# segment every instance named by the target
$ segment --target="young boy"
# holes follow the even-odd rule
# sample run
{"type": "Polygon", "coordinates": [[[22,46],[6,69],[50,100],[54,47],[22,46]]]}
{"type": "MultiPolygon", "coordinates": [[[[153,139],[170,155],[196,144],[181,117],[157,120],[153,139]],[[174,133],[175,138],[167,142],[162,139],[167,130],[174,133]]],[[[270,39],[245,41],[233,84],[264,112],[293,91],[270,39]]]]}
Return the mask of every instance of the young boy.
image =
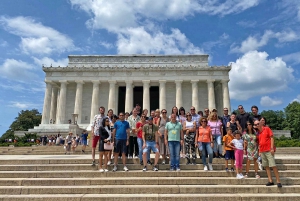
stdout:
{"type": "Polygon", "coordinates": [[[225,157],[225,169],[227,173],[228,171],[228,161],[231,160],[231,170],[233,173],[234,169],[234,159],[235,161],[234,152],[234,148],[231,144],[231,142],[234,138],[234,136],[232,134],[232,128],[228,127],[227,129],[227,133],[223,138],[224,145],[225,157]]]}

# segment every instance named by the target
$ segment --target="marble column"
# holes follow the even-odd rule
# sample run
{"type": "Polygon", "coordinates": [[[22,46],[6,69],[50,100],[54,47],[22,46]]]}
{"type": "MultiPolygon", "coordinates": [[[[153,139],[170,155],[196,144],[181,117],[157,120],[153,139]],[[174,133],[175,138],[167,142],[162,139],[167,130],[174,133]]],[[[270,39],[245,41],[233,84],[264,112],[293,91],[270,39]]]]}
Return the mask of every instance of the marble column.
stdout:
{"type": "Polygon", "coordinates": [[[199,109],[199,104],[198,89],[198,84],[199,80],[191,80],[192,86],[192,106],[194,106],[197,112],[199,109]]]}
{"type": "Polygon", "coordinates": [[[224,108],[227,107],[230,114],[231,110],[230,97],[229,93],[228,82],[231,80],[227,79],[229,80],[221,80],[222,85],[223,97],[223,106],[224,108]]]}
{"type": "Polygon", "coordinates": [[[214,85],[215,80],[207,80],[208,92],[208,107],[210,111],[215,108],[216,108],[215,100],[214,85]]]}
{"type": "Polygon", "coordinates": [[[150,111],[150,92],[149,87],[150,89],[149,83],[150,85],[150,80],[145,80],[141,81],[143,82],[143,109],[148,109],[146,110],[150,111]]]}
{"type": "Polygon", "coordinates": [[[59,81],[61,86],[60,87],[59,103],[58,107],[57,116],[58,117],[57,120],[57,124],[65,124],[67,123],[65,118],[66,106],[66,100],[67,86],[68,82],[66,81],[59,81]]]}
{"type": "Polygon", "coordinates": [[[76,90],[75,103],[74,110],[74,114],[78,114],[77,120],[77,124],[81,124],[82,114],[82,100],[83,86],[84,82],[80,80],[79,81],[75,81],[77,84],[76,90]]]}
{"type": "Polygon", "coordinates": [[[181,85],[183,81],[181,80],[177,80],[175,81],[176,85],[176,106],[178,109],[183,106],[182,101],[182,87],[181,85]]]}
{"type": "Polygon", "coordinates": [[[94,117],[95,117],[96,114],[98,114],[99,108],[100,107],[99,104],[99,87],[100,81],[94,80],[92,81],[93,85],[92,98],[91,107],[91,111],[90,122],[92,122],[94,117]]]}
{"type": "Polygon", "coordinates": [[[109,81],[108,81],[110,85],[109,86],[109,94],[108,105],[108,109],[106,110],[112,109],[115,113],[115,108],[116,104],[115,95],[116,93],[115,90],[116,92],[115,88],[116,82],[115,80],[111,80],[109,81]]]}
{"type": "Polygon", "coordinates": [[[52,118],[52,123],[53,125],[56,121],[57,106],[58,92],[58,88],[53,86],[52,89],[51,102],[50,117],[50,122],[52,118]]]}
{"type": "Polygon", "coordinates": [[[159,87],[159,106],[160,110],[165,109],[166,109],[166,80],[160,80],[159,83],[160,84],[159,87]]]}
{"type": "Polygon", "coordinates": [[[50,114],[51,104],[51,100],[52,88],[51,81],[46,81],[46,87],[44,99],[43,111],[42,116],[42,120],[41,124],[49,124],[50,122],[50,114]]]}
{"type": "Polygon", "coordinates": [[[132,80],[128,80],[124,82],[126,83],[126,88],[125,103],[125,112],[129,112],[130,113],[132,111],[133,107],[133,89],[132,85],[133,81],[132,80]]]}

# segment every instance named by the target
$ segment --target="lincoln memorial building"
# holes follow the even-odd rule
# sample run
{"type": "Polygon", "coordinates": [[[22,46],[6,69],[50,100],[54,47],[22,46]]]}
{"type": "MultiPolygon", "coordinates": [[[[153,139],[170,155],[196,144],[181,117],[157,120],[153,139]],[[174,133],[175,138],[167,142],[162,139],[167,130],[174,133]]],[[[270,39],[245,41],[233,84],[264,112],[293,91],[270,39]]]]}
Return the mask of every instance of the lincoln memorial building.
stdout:
{"type": "Polygon", "coordinates": [[[113,109],[114,113],[123,112],[130,112],[137,103],[141,105],[142,109],[148,109],[148,111],[158,109],[167,109],[169,115],[173,106],[184,107],[187,111],[192,105],[199,111],[207,107],[211,110],[214,108],[221,112],[225,106],[230,110],[230,100],[228,87],[230,66],[208,66],[208,55],[99,55],[87,55],[78,56],[70,55],[67,67],[55,66],[43,66],[43,70],[46,74],[45,79],[46,85],[42,117],[42,121],[40,125],[28,131],[34,132],[47,133],[57,132],[66,133],[69,129],[70,119],[72,119],[72,114],[78,114],[77,123],[81,129],[88,129],[90,123],[93,118],[98,112],[100,106],[104,106],[106,110],[113,109]]]}

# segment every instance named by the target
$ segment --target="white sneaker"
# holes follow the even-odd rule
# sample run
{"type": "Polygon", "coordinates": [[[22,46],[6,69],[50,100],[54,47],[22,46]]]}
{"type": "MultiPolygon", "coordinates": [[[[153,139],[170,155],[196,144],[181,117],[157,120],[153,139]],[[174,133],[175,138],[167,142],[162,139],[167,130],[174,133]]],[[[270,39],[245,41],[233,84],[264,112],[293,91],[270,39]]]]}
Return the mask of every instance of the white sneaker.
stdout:
{"type": "Polygon", "coordinates": [[[244,179],[244,177],[242,173],[238,174],[240,175],[241,179],[244,179]]]}
{"type": "Polygon", "coordinates": [[[211,165],[209,162],[208,166],[210,171],[214,170],[213,169],[212,163],[211,165]]]}
{"type": "Polygon", "coordinates": [[[123,169],[124,171],[128,171],[128,169],[125,165],[123,169]]]}
{"type": "Polygon", "coordinates": [[[104,171],[104,169],[99,169],[99,172],[103,173],[104,171]]]}
{"type": "Polygon", "coordinates": [[[237,174],[236,177],[237,179],[241,179],[239,174],[237,174]]]}
{"type": "Polygon", "coordinates": [[[259,161],[258,165],[260,170],[263,170],[263,167],[261,163],[259,161]]]}
{"type": "Polygon", "coordinates": [[[111,161],[109,161],[108,160],[107,165],[111,165],[111,161]]]}
{"type": "Polygon", "coordinates": [[[204,171],[208,171],[208,168],[206,164],[204,167],[204,171]]]}
{"type": "Polygon", "coordinates": [[[108,169],[104,169],[104,172],[109,172],[109,170],[108,169]]]}

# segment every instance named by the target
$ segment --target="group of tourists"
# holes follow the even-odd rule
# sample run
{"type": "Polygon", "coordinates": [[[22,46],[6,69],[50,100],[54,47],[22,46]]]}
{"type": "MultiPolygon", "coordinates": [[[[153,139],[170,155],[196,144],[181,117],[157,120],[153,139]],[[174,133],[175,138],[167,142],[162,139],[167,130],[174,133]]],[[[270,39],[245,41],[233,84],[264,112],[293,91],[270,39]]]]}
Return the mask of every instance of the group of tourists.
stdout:
{"type": "Polygon", "coordinates": [[[236,179],[242,179],[248,177],[251,162],[254,163],[255,178],[259,179],[258,168],[261,161],[257,160],[261,157],[263,166],[267,173],[269,182],[265,185],[269,186],[274,185],[271,175],[271,167],[276,177],[278,187],[282,187],[276,166],[274,157],[275,147],[272,130],[267,126],[266,118],[258,114],[258,106],[251,106],[251,114],[246,113],[242,105],[238,106],[239,114],[233,113],[229,115],[228,108],[224,108],[222,116],[219,116],[215,108],[211,111],[207,108],[202,112],[200,111],[196,113],[196,108],[192,106],[188,112],[182,107],[178,109],[175,105],[168,117],[166,109],[151,111],[148,117],[148,110],[141,111],[141,107],[137,104],[130,113],[119,112],[119,116],[114,115],[111,108],[105,116],[105,108],[101,106],[92,123],[92,165],[95,166],[95,150],[99,141],[99,172],[108,172],[108,167],[111,163],[111,158],[114,159],[113,166],[113,171],[117,171],[118,158],[122,158],[123,170],[128,171],[126,164],[126,159],[135,157],[139,159],[144,171],[147,171],[147,164],[152,164],[150,160],[150,152],[152,151],[155,155],[153,171],[158,171],[158,162],[161,155],[163,166],[166,162],[166,157],[170,158],[170,171],[180,171],[180,157],[186,158],[186,164],[196,165],[197,149],[198,151],[205,171],[213,170],[213,158],[225,158],[225,171],[236,171],[236,179]],[[246,167],[245,174],[243,174],[243,159],[246,155],[246,167]],[[228,166],[230,160],[231,167],[228,166]]]}

